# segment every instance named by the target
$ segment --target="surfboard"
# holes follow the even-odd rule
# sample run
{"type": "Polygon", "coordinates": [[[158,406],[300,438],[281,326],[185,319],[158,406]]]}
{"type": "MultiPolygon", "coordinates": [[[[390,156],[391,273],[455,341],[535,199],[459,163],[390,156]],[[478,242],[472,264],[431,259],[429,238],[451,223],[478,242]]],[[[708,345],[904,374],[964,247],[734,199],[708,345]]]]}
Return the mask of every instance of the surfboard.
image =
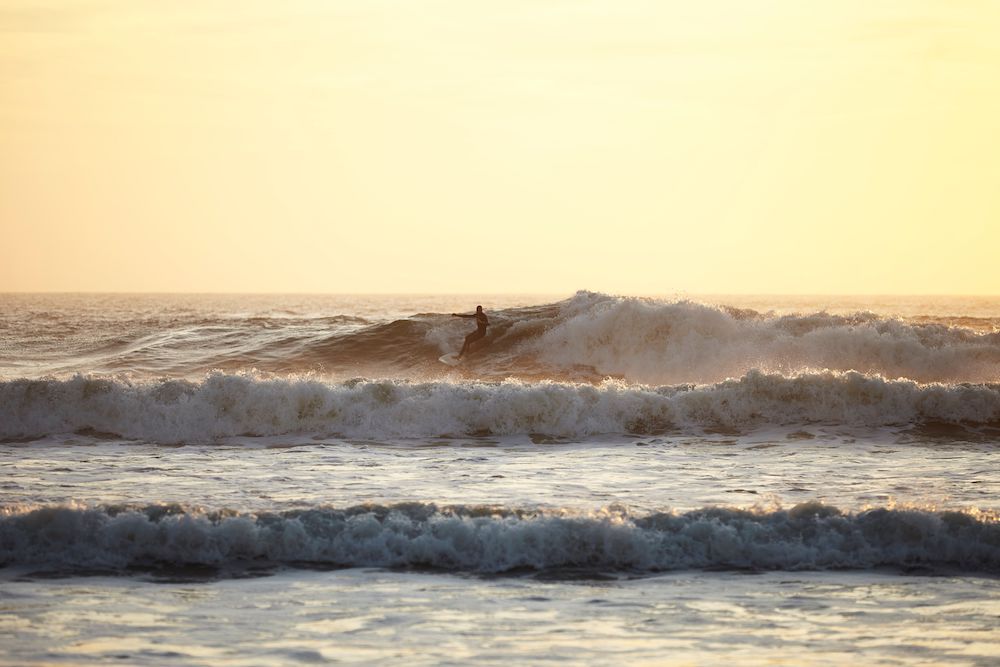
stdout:
{"type": "Polygon", "coordinates": [[[462,360],[458,357],[458,353],[450,353],[442,356],[439,359],[440,362],[451,366],[457,366],[462,360]]]}

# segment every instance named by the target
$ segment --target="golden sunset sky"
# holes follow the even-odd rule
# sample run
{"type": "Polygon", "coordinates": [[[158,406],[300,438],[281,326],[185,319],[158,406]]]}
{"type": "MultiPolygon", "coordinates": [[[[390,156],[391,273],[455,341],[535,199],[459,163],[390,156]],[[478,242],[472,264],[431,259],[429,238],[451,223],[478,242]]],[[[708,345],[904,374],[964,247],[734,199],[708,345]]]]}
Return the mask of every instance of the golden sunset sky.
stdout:
{"type": "Polygon", "coordinates": [[[586,289],[623,293],[1000,293],[1000,3],[993,0],[727,0],[552,0],[387,2],[378,0],[5,0],[0,7],[0,291],[479,292],[559,292],[586,289]]]}

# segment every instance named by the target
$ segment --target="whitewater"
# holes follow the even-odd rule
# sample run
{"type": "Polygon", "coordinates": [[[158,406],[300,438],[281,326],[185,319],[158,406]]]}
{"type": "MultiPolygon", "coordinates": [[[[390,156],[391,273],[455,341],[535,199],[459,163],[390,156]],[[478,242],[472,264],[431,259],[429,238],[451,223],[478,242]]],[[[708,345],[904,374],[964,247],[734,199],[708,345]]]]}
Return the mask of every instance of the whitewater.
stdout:
{"type": "Polygon", "coordinates": [[[532,664],[558,658],[577,663],[739,663],[878,664],[994,664],[1000,653],[994,622],[1000,613],[1000,299],[983,297],[637,297],[582,291],[572,295],[455,296],[0,294],[0,525],[0,664],[283,664],[299,662],[532,664]],[[471,313],[479,303],[490,317],[489,334],[456,368],[437,361],[457,350],[472,325],[452,313],[471,313]]]}

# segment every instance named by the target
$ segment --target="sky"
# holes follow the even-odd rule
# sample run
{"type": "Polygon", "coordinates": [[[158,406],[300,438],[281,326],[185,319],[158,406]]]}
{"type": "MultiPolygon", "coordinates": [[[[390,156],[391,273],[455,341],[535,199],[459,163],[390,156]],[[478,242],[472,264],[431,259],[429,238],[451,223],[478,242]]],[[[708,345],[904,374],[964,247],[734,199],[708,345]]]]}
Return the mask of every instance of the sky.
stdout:
{"type": "Polygon", "coordinates": [[[838,294],[1000,294],[1000,1],[615,0],[404,1],[366,0],[4,0],[0,16],[0,291],[561,293],[584,289],[626,294],[715,293],[838,294]]]}

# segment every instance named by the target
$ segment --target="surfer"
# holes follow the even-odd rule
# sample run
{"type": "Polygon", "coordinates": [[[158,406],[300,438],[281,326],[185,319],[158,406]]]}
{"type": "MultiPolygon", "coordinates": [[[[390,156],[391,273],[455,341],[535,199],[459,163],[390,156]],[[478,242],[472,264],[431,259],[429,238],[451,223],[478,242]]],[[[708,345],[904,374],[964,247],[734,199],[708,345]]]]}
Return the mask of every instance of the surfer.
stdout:
{"type": "Polygon", "coordinates": [[[476,318],[477,329],[465,337],[463,346],[458,354],[458,358],[462,357],[472,343],[485,337],[489,321],[483,310],[482,306],[478,305],[475,314],[463,314],[453,313],[452,316],[466,318],[476,318]]]}

